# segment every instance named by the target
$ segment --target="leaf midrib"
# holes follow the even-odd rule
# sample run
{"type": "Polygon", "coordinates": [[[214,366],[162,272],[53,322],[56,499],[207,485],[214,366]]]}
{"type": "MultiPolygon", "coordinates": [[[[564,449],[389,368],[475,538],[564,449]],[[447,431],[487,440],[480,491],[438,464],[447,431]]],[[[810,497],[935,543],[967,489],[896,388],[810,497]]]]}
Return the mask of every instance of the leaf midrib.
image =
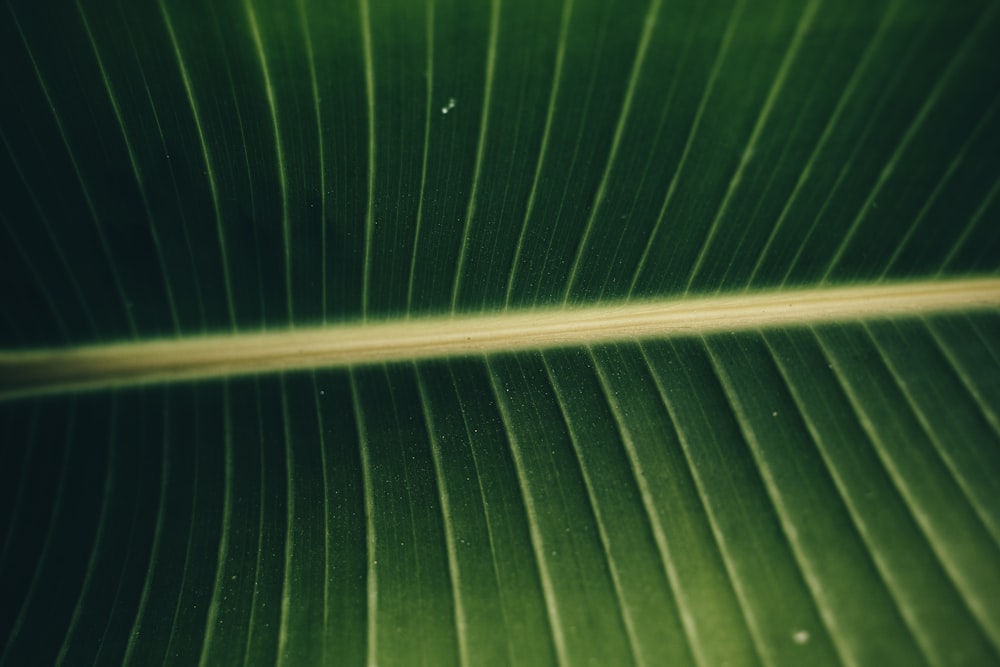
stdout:
{"type": "Polygon", "coordinates": [[[593,305],[363,322],[259,332],[206,335],[51,349],[0,351],[0,399],[90,389],[324,367],[342,367],[398,361],[489,354],[642,339],[874,319],[1000,308],[1000,278],[975,278],[740,293],[698,298],[667,299],[611,305],[593,305]]]}

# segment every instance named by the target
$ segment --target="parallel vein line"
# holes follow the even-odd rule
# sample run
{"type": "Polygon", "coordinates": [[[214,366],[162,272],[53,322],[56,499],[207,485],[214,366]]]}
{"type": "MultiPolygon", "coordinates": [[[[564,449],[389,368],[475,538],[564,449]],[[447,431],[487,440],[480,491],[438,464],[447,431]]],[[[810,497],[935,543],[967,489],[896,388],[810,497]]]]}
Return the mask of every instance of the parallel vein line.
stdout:
{"type": "Polygon", "coordinates": [[[973,572],[966,572],[952,552],[959,547],[943,540],[939,529],[925,511],[924,504],[919,502],[919,492],[908,481],[887,449],[881,433],[877,430],[857,393],[843,362],[833,351],[822,335],[817,335],[820,347],[842,386],[860,424],[870,440],[879,459],[930,548],[940,563],[947,578],[958,593],[959,598],[979,627],[995,646],[997,645],[997,629],[992,622],[989,606],[982,599],[982,595],[977,589],[977,578],[973,572]]]}
{"type": "Polygon", "coordinates": [[[893,174],[897,164],[923,124],[928,115],[940,98],[946,85],[951,79],[958,65],[962,63],[970,49],[986,26],[990,25],[992,17],[1000,7],[1000,3],[991,3],[989,12],[977,21],[974,28],[965,38],[959,50],[952,55],[943,73],[939,75],[932,89],[927,95],[916,115],[907,127],[895,150],[883,167],[875,184],[870,191],[849,227],[820,279],[821,284],[826,282],[842,258],[879,192],[893,174]]]}
{"type": "Polygon", "coordinates": [[[223,422],[224,426],[223,445],[224,467],[223,504],[216,567],[211,598],[207,615],[198,667],[207,667],[222,600],[222,591],[225,585],[224,577],[228,560],[229,540],[231,532],[233,504],[234,462],[234,448],[232,428],[233,416],[230,400],[230,387],[228,382],[223,384],[223,422]]]}
{"type": "Polygon", "coordinates": [[[63,340],[67,341],[71,339],[66,323],[60,313],[62,309],[50,291],[42,274],[35,265],[30,254],[19,239],[6,215],[0,212],[0,224],[4,229],[36,286],[41,294],[44,301],[63,340]]]}
{"type": "MultiPolygon", "coordinates": [[[[985,349],[992,360],[995,368],[1000,368],[1000,347],[995,336],[983,331],[981,325],[981,319],[977,323],[977,318],[966,316],[966,320],[978,339],[980,343],[985,349]]],[[[999,405],[996,409],[1000,409],[999,405]]]]}
{"type": "Polygon", "coordinates": [[[284,567],[282,589],[280,604],[280,618],[278,632],[278,653],[276,661],[278,665],[286,664],[289,645],[290,619],[292,611],[292,593],[291,588],[293,576],[294,534],[296,510],[295,496],[294,457],[294,445],[292,435],[292,426],[289,414],[285,376],[281,375],[279,381],[285,455],[286,481],[286,523],[284,551],[284,567]]]}
{"type": "MultiPolygon", "coordinates": [[[[989,109],[982,116],[958,152],[953,158],[929,195],[903,237],[898,243],[893,253],[887,262],[882,273],[883,278],[890,274],[895,264],[906,249],[911,239],[922,225],[929,212],[966,157],[969,150],[979,142],[980,136],[984,129],[991,127],[993,118],[1000,106],[1000,89],[989,109]]],[[[977,217],[973,216],[973,222],[977,217]]]]}
{"type": "Polygon", "coordinates": [[[410,315],[412,309],[417,261],[422,226],[430,144],[431,119],[433,103],[434,61],[434,38],[435,0],[427,0],[425,23],[426,57],[425,115],[420,183],[414,233],[413,249],[410,260],[409,276],[407,286],[406,316],[410,315]]]}
{"type": "Polygon", "coordinates": [[[442,451],[434,419],[434,411],[430,404],[426,387],[418,366],[414,366],[413,373],[415,377],[422,410],[426,424],[435,476],[435,481],[441,506],[441,516],[444,528],[448,570],[455,613],[455,623],[460,665],[469,665],[469,642],[467,634],[467,620],[461,593],[461,572],[459,568],[450,493],[447,487],[442,451]]]}
{"type": "MultiPolygon", "coordinates": [[[[901,586],[881,551],[877,549],[871,535],[872,529],[863,512],[852,497],[844,481],[842,472],[831,459],[826,437],[808,410],[800,388],[792,381],[788,368],[788,362],[780,356],[767,335],[761,336],[789,392],[798,413],[802,418],[823,463],[851,520],[880,579],[907,629],[921,653],[932,663],[933,646],[927,644],[926,633],[921,630],[918,614],[911,604],[900,593],[901,586]]],[[[796,353],[800,354],[796,346],[796,353]]]]}
{"type": "Polygon", "coordinates": [[[884,13],[874,34],[868,43],[860,59],[856,65],[846,86],[840,94],[836,105],[829,117],[804,166],[800,169],[798,177],[792,191],[785,202],[762,249],[747,281],[747,288],[750,288],[761,269],[776,239],[778,238],[791,209],[812,173],[813,167],[839,122],[842,113],[848,108],[855,91],[886,32],[892,24],[892,19],[901,4],[900,0],[895,0],[884,13]]]}
{"type": "Polygon", "coordinates": [[[3,545],[0,549],[0,578],[4,575],[7,561],[11,548],[14,543],[13,537],[23,520],[23,507],[30,478],[28,474],[38,446],[38,429],[42,402],[32,402],[28,433],[22,442],[23,455],[18,476],[17,488],[14,494],[14,501],[10,508],[8,523],[4,534],[3,545]]]}
{"type": "Polygon", "coordinates": [[[489,470],[492,459],[483,462],[479,461],[481,454],[477,454],[477,447],[473,445],[475,431],[469,420],[464,404],[464,399],[452,365],[447,365],[452,386],[458,399],[475,475],[479,501],[483,510],[483,515],[488,537],[493,580],[501,602],[500,608],[501,624],[506,641],[507,655],[509,660],[513,654],[511,645],[512,635],[506,630],[512,626],[506,607],[503,603],[503,590],[501,586],[497,553],[497,543],[501,539],[489,508],[488,495],[483,483],[484,477],[488,478],[483,469],[489,470]]]}
{"type": "MultiPolygon", "coordinates": [[[[149,491],[145,484],[139,483],[131,500],[133,505],[128,530],[128,538],[124,550],[124,556],[111,602],[111,607],[97,642],[98,647],[94,660],[94,665],[111,662],[106,653],[119,651],[122,626],[114,622],[121,618],[130,618],[135,603],[130,597],[129,578],[125,575],[130,571],[132,563],[142,558],[140,546],[137,554],[136,544],[141,525],[145,523],[149,516],[142,512],[145,508],[142,501],[149,491]]],[[[148,447],[148,430],[146,420],[146,413],[148,392],[143,392],[142,401],[138,409],[141,427],[136,439],[139,459],[145,461],[148,447]]]]}
{"type": "Polygon", "coordinates": [[[149,560],[137,609],[134,615],[122,661],[123,666],[133,664],[133,657],[149,603],[153,584],[157,571],[161,554],[161,545],[165,535],[164,526],[166,519],[167,504],[166,500],[167,490],[171,482],[170,446],[171,436],[169,414],[169,393],[163,392],[163,425],[160,468],[160,480],[156,515],[149,560]]]}
{"type": "Polygon", "coordinates": [[[611,20],[610,13],[596,23],[601,27],[598,34],[593,37],[591,47],[595,51],[582,93],[575,96],[572,103],[575,109],[575,114],[580,120],[576,124],[572,148],[562,160],[559,169],[546,198],[554,210],[548,214],[553,222],[543,226],[543,241],[536,242],[536,255],[540,261],[534,273],[532,304],[538,305],[541,291],[550,292],[554,298],[560,288],[554,284],[549,285],[548,277],[561,270],[556,267],[565,264],[565,259],[560,257],[557,249],[560,244],[558,237],[564,218],[563,213],[571,199],[570,192],[574,183],[586,169],[586,156],[581,162],[581,153],[587,153],[591,142],[585,131],[588,127],[585,119],[591,116],[591,104],[598,93],[600,67],[598,63],[604,59],[604,49],[611,20]],[[544,248],[544,252],[538,253],[537,248],[544,248]]]}
{"type": "Polygon", "coordinates": [[[361,462],[365,517],[367,566],[366,577],[367,602],[366,617],[366,664],[370,667],[377,667],[377,630],[378,600],[377,565],[377,536],[375,530],[375,505],[371,463],[366,423],[356,373],[352,371],[349,376],[352,405],[356,422],[358,426],[359,448],[361,462]]]}
{"type": "MultiPolygon", "coordinates": [[[[254,177],[255,168],[252,163],[253,155],[247,137],[247,129],[240,103],[240,95],[233,77],[232,61],[226,46],[226,40],[219,18],[215,3],[208,3],[207,7],[211,16],[214,35],[219,47],[219,55],[229,88],[236,124],[240,137],[239,147],[235,149],[236,155],[241,155],[245,177],[247,201],[251,221],[258,222],[254,177]]],[[[262,326],[266,326],[267,316],[267,308],[264,297],[263,280],[261,273],[260,247],[261,248],[259,224],[252,224],[252,229],[258,298],[262,322],[262,326]]],[[[192,255],[192,270],[203,321],[205,317],[196,265],[192,255]]],[[[191,251],[185,223],[184,224],[185,238],[191,251]]],[[[155,118],[157,114],[150,98],[150,106],[155,118]]],[[[180,198],[175,181],[174,188],[179,204],[180,198]]],[[[249,287],[243,288],[241,284],[241,291],[250,292],[249,287]]],[[[161,142],[166,150],[161,131],[161,142]]],[[[231,158],[227,150],[226,159],[231,158]]],[[[170,177],[174,179],[172,167],[170,177]]],[[[232,165],[235,172],[235,161],[232,165]]],[[[158,117],[156,121],[159,127],[158,117]]]]}
{"type": "MultiPolygon", "coordinates": [[[[639,494],[654,540],[663,570],[676,603],[681,623],[690,652],[696,664],[702,667],[708,667],[710,661],[705,654],[699,635],[697,622],[691,611],[671,552],[670,545],[658,513],[652,490],[646,476],[641,474],[642,466],[632,436],[627,429],[628,420],[624,418],[623,412],[617,402],[613,400],[614,392],[610,391],[607,372],[602,363],[598,361],[592,349],[588,347],[587,351],[591,364],[597,375],[604,397],[613,415],[629,465],[629,469],[639,494]]],[[[648,364],[643,351],[644,360],[648,364]]]]}
{"type": "MultiPolygon", "coordinates": [[[[1000,533],[997,529],[997,524],[977,500],[975,491],[970,486],[968,480],[961,470],[948,448],[942,441],[938,431],[933,426],[933,422],[915,399],[911,386],[897,369],[897,365],[886,351],[885,344],[879,341],[879,337],[867,325],[863,325],[866,334],[876,349],[883,364],[888,370],[904,399],[907,406],[918,422],[925,435],[931,443],[934,451],[967,502],[996,546],[1000,547],[1000,533]]],[[[992,457],[993,452],[987,454],[992,457]]]]}
{"type": "Polygon", "coordinates": [[[1000,177],[998,177],[984,198],[971,217],[960,235],[942,262],[936,274],[939,276],[944,275],[946,271],[955,260],[956,256],[963,250],[974,230],[978,228],[980,221],[992,207],[1000,192],[1000,177]]]}
{"type": "Polygon", "coordinates": [[[254,562],[252,574],[254,583],[251,596],[250,613],[247,622],[246,637],[243,650],[243,665],[251,664],[251,648],[254,637],[257,610],[264,605],[259,604],[260,588],[260,574],[266,554],[264,548],[266,530],[266,499],[270,491],[267,481],[265,454],[266,439],[261,398],[260,382],[255,382],[255,404],[257,443],[257,451],[259,470],[257,500],[258,504],[256,558],[254,562]]]}
{"type": "Polygon", "coordinates": [[[815,571],[814,564],[809,557],[798,536],[793,517],[781,493],[782,485],[776,480],[764,450],[764,446],[754,429],[749,424],[750,420],[738,390],[720,358],[713,350],[711,344],[706,344],[705,349],[743,437],[749,448],[771,505],[775,512],[784,538],[787,542],[794,562],[810,595],[811,600],[840,660],[846,664],[854,666],[858,664],[848,646],[848,642],[834,615],[829,612],[831,606],[822,582],[815,571]]]}
{"type": "MultiPolygon", "coordinates": [[[[408,592],[408,597],[415,601],[416,608],[422,612],[426,609],[427,585],[421,575],[425,573],[427,559],[418,546],[421,542],[416,519],[418,504],[414,499],[414,472],[408,463],[416,458],[412,453],[407,459],[408,449],[416,447],[416,443],[407,436],[404,423],[401,418],[398,396],[397,384],[388,365],[383,364],[380,369],[389,390],[389,407],[391,411],[393,428],[401,436],[397,440],[399,454],[402,464],[397,470],[401,470],[400,483],[405,491],[406,506],[408,514],[409,557],[413,563],[414,573],[409,582],[411,587],[408,592]]],[[[414,649],[417,655],[427,655],[427,637],[423,632],[415,637],[417,645],[414,649]]]]}
{"type": "Polygon", "coordinates": [[[272,80],[255,10],[251,0],[244,0],[244,7],[247,15],[256,52],[261,68],[274,137],[278,176],[281,198],[284,253],[284,274],[286,299],[289,321],[294,323],[293,291],[292,286],[292,257],[291,252],[292,244],[289,213],[287,174],[284,156],[284,150],[280,132],[278,110],[272,80]]]}
{"type": "Polygon", "coordinates": [[[157,225],[149,203],[145,185],[132,142],[128,134],[120,106],[114,91],[102,57],[88,19],[79,0],[75,0],[75,5],[86,33],[100,71],[103,83],[121,132],[130,164],[134,174],[148,223],[150,234],[163,280],[172,324],[176,333],[180,333],[180,325],[172,283],[169,278],[165,257],[157,225]]]}
{"type": "Polygon", "coordinates": [[[568,31],[574,0],[563,0],[563,5],[553,78],[551,85],[545,123],[531,187],[505,291],[504,306],[506,310],[510,308],[516,276],[519,269],[528,228],[534,209],[542,170],[545,163],[552,126],[555,118],[555,111],[565,58],[568,31]]]}
{"type": "Polygon", "coordinates": [[[14,621],[10,629],[0,655],[0,664],[7,664],[7,658],[19,636],[27,614],[41,581],[42,571],[48,560],[50,548],[56,532],[55,526],[63,504],[74,446],[76,441],[74,429],[77,407],[74,399],[69,406],[65,438],[66,442],[51,512],[50,511],[43,544],[35,563],[28,588],[14,621]]]}
{"type": "MultiPolygon", "coordinates": [[[[780,284],[785,285],[794,273],[805,255],[806,249],[817,229],[821,220],[825,218],[829,209],[835,202],[843,184],[853,171],[855,163],[871,140],[870,135],[876,130],[878,117],[892,101],[902,83],[905,73],[913,66],[913,60],[919,56],[922,40],[930,28],[909,40],[901,56],[896,57],[896,66],[883,84],[881,91],[875,101],[867,105],[867,116],[862,129],[853,142],[853,146],[847,158],[841,161],[841,166],[832,184],[824,184],[823,191],[827,194],[813,216],[808,228],[799,240],[795,253],[787,265],[780,284]]],[[[883,19],[883,25],[887,25],[889,15],[894,14],[897,7],[894,3],[889,9],[883,19]]],[[[881,35],[881,30],[869,46],[873,47],[876,41],[881,35]]]]}
{"type": "Polygon", "coordinates": [[[605,198],[607,185],[616,160],[622,137],[630,115],[635,92],[646,57],[662,2],[662,0],[652,0],[646,13],[640,38],[632,66],[624,98],[614,133],[611,146],[601,180],[591,206],[591,212],[585,224],[569,274],[562,301],[568,303],[579,271],[582,260],[585,255],[595,222],[605,198]]]}
{"type": "Polygon", "coordinates": [[[322,302],[321,311],[323,321],[326,321],[327,311],[328,268],[327,263],[327,196],[324,136],[322,121],[321,99],[317,77],[314,52],[304,0],[298,0],[297,5],[307,58],[314,109],[316,127],[319,170],[320,204],[321,236],[321,298],[322,302]]]}
{"type": "Polygon", "coordinates": [[[331,512],[331,482],[329,478],[329,464],[327,451],[326,432],[323,415],[323,407],[320,400],[320,391],[315,371],[312,375],[312,382],[314,402],[317,418],[317,434],[319,441],[322,471],[323,495],[323,519],[324,539],[323,558],[324,564],[323,571],[324,575],[323,588],[323,632],[321,656],[323,664],[329,664],[328,651],[330,620],[329,610],[330,606],[331,562],[330,556],[331,536],[330,522],[333,516],[331,512]]]}
{"type": "Polygon", "coordinates": [[[684,291],[688,294],[698,276],[717,233],[721,222],[728,210],[731,199],[742,179],[744,171],[754,155],[757,143],[770,115],[776,101],[784,86],[788,73],[798,54],[800,48],[818,10],[822,0],[811,0],[802,13],[792,39],[781,62],[742,154],[736,170],[731,178],[724,196],[709,227],[708,231],[700,247],[699,253],[692,268],[684,291]]]}
{"type": "Polygon", "coordinates": [[[31,62],[34,73],[45,98],[59,135],[71,163],[85,201],[88,212],[93,222],[103,254],[106,260],[132,336],[136,338],[138,331],[118,268],[118,263],[112,252],[89,189],[87,186],[75,152],[72,148],[61,117],[57,110],[46,82],[18,18],[14,12],[12,5],[7,5],[19,36],[31,62]]]}
{"type": "MultiPolygon", "coordinates": [[[[572,418],[566,408],[566,401],[549,362],[544,355],[540,356],[550,385],[557,400],[561,416],[570,440],[571,446],[580,476],[584,484],[588,501],[587,506],[597,528],[606,566],[612,582],[619,613],[626,631],[632,659],[637,665],[645,665],[646,661],[641,651],[632,614],[626,603],[623,592],[619,567],[611,551],[607,525],[595,492],[592,478],[582,456],[580,440],[575,431],[572,418]]],[[[602,380],[602,389],[607,393],[602,380]]]]}
{"type": "Polygon", "coordinates": [[[476,201],[486,143],[495,67],[500,16],[501,0],[491,0],[490,21],[484,89],[480,125],[472,184],[460,241],[459,254],[451,297],[451,310],[456,313],[472,225],[476,210],[476,201]]]}
{"type": "MultiPolygon", "coordinates": [[[[692,459],[692,452],[695,446],[681,425],[678,412],[673,401],[669,398],[667,390],[657,372],[654,371],[653,364],[644,346],[640,345],[639,348],[650,375],[653,379],[661,402],[673,425],[682,451],[683,457],[697,494],[698,500],[708,524],[714,543],[723,565],[730,586],[757,657],[764,664],[769,664],[770,655],[763,637],[757,618],[746,597],[746,593],[730,554],[730,548],[721,530],[711,505],[708,500],[708,491],[705,487],[705,480],[692,459]]],[[[735,491],[730,482],[730,487],[720,489],[720,493],[736,496],[735,491]]],[[[702,420],[709,420],[709,416],[705,413],[703,404],[699,400],[698,404],[702,420]]],[[[686,376],[686,380],[690,383],[690,375],[687,368],[683,367],[679,371],[686,376]]],[[[718,448],[717,442],[708,443],[718,448]]]]}
{"type": "Polygon", "coordinates": [[[169,14],[164,0],[159,0],[158,4],[170,39],[194,122],[209,185],[216,224],[216,233],[220,248],[220,256],[229,318],[231,328],[236,329],[236,316],[229,267],[227,243],[226,243],[217,182],[201,117],[186,64],[169,14]]]}
{"type": "Polygon", "coordinates": [[[376,162],[374,69],[372,50],[372,42],[369,11],[369,0],[359,0],[360,17],[365,69],[365,81],[367,116],[367,132],[368,136],[367,149],[368,167],[367,190],[367,200],[365,218],[365,231],[362,275],[361,318],[367,319],[370,296],[372,239],[373,235],[376,162]]]}
{"type": "Polygon", "coordinates": [[[504,425],[519,487],[526,511],[530,540],[536,563],[558,664],[562,667],[571,664],[568,653],[568,648],[549,565],[544,557],[544,540],[539,527],[539,510],[528,486],[527,477],[527,470],[521,449],[522,446],[512,428],[515,418],[507,401],[506,393],[495,370],[487,359],[485,363],[495,402],[504,425]]]}
{"type": "MultiPolygon", "coordinates": [[[[206,327],[207,320],[201,279],[192,244],[187,217],[184,212],[184,204],[177,181],[175,170],[172,165],[168,169],[171,187],[177,207],[177,217],[187,253],[188,265],[194,287],[194,297],[202,329],[206,327]]],[[[124,32],[130,47],[142,85],[144,96],[148,104],[156,130],[159,147],[165,157],[170,160],[169,149],[163,127],[145,71],[142,65],[142,60],[131,28],[126,22],[124,32]]],[[[217,17],[212,10],[213,24],[217,37],[222,45],[217,17]]],[[[230,69],[227,61],[226,68],[231,88],[234,88],[230,69]]],[[[237,106],[237,116],[240,121],[241,136],[244,129],[237,106]]],[[[249,165],[249,158],[244,139],[244,155],[249,165]]],[[[253,210],[253,197],[251,192],[251,210],[253,210]]],[[[119,5],[119,12],[123,14],[124,22],[124,11],[119,5]]]]}
{"type": "MultiPolygon", "coordinates": [[[[648,136],[648,146],[659,147],[664,132],[672,132],[667,127],[667,121],[674,109],[673,104],[678,92],[684,69],[696,40],[695,31],[689,31],[684,41],[680,56],[676,59],[670,84],[663,101],[659,119],[654,132],[648,136]]],[[[623,246],[631,239],[630,226],[626,223],[616,243],[615,251],[606,265],[598,293],[594,298],[601,301],[609,288],[618,281],[611,279],[611,273],[620,263],[619,259],[623,246]]],[[[636,192],[646,191],[648,178],[660,170],[654,166],[662,162],[662,153],[656,150],[650,150],[643,164],[640,177],[633,187],[636,192]]],[[[636,219],[635,212],[636,208],[642,201],[636,196],[629,204],[624,220],[629,221],[636,219]]]]}
{"type": "MultiPolygon", "coordinates": [[[[86,296],[58,239],[57,235],[53,232],[51,224],[20,165],[6,136],[0,127],[0,143],[3,143],[9,158],[22,184],[24,193],[28,196],[45,232],[46,237],[55,253],[83,312],[90,333],[96,337],[100,336],[97,325],[86,296]]],[[[3,224],[8,230],[12,238],[16,238],[8,220],[5,215],[3,224]]],[[[27,253],[21,253],[26,257],[27,253]]]]}
{"type": "Polygon", "coordinates": [[[80,588],[70,621],[55,661],[56,666],[64,664],[82,618],[87,599],[93,586],[94,575],[108,530],[108,516],[119,474],[117,462],[118,443],[118,394],[112,394],[111,398],[107,452],[108,457],[105,467],[105,474],[98,521],[88,559],[83,582],[80,588]]]}
{"type": "Polygon", "coordinates": [[[188,611],[185,607],[186,592],[190,596],[188,581],[189,572],[193,569],[195,560],[201,558],[201,554],[196,554],[193,548],[196,542],[194,538],[198,528],[198,518],[201,513],[199,497],[204,504],[203,492],[199,493],[204,473],[202,469],[202,450],[205,445],[200,431],[201,415],[198,385],[191,390],[194,412],[192,421],[194,428],[192,448],[193,470],[190,480],[191,502],[187,524],[187,534],[182,538],[176,538],[185,544],[183,562],[179,585],[170,624],[170,629],[167,634],[166,655],[171,655],[185,640],[177,630],[188,611]]]}
{"type": "Polygon", "coordinates": [[[992,336],[987,332],[983,332],[980,326],[981,322],[977,323],[977,320],[971,317],[966,317],[969,324],[982,344],[986,349],[989,355],[999,367],[1000,365],[1000,348],[997,344],[996,338],[992,336]]]}
{"type": "Polygon", "coordinates": [[[942,354],[946,358],[966,389],[973,398],[982,414],[993,430],[996,436],[1000,439],[1000,406],[994,406],[984,397],[966,368],[955,354],[951,344],[945,341],[943,334],[938,329],[938,325],[931,320],[924,318],[924,326],[934,340],[936,345],[942,354]]]}
{"type": "Polygon", "coordinates": [[[627,295],[631,297],[644,270],[654,244],[662,227],[666,212],[672,199],[678,183],[679,177],[685,166],[710,97],[727,54],[746,1],[741,0],[735,4],[727,23],[726,27],[691,126],[679,161],[672,177],[658,215],[632,278],[627,295]]]}

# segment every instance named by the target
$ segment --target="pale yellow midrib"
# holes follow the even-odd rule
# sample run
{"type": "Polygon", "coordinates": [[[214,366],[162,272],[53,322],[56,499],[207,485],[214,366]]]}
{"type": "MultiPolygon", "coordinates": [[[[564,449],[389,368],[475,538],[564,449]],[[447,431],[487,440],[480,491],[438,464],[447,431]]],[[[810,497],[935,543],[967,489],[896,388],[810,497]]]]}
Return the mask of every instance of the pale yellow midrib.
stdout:
{"type": "Polygon", "coordinates": [[[55,349],[0,351],[0,399],[77,390],[312,368],[339,367],[395,361],[476,355],[618,341],[905,316],[917,316],[948,312],[1000,309],[1000,278],[980,278],[732,294],[708,297],[516,311],[506,313],[413,318],[380,322],[373,321],[277,331],[200,336],[55,349]]]}

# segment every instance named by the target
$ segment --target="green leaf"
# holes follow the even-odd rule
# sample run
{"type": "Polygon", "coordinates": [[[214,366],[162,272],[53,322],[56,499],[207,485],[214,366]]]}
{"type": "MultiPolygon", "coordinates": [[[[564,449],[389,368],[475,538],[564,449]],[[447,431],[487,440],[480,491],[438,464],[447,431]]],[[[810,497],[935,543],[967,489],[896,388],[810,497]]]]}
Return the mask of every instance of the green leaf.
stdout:
{"type": "Polygon", "coordinates": [[[725,0],[540,0],[335,2],[254,0],[62,3],[12,1],[0,26],[0,253],[0,534],[0,664],[215,664],[1000,665],[1000,50],[998,2],[725,0]]]}

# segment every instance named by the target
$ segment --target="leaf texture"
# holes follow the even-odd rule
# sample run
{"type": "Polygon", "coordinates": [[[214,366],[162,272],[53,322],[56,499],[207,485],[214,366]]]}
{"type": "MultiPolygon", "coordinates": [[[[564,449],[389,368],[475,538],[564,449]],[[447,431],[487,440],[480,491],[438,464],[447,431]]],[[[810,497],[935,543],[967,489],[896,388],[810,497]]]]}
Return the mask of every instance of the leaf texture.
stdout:
{"type": "Polygon", "coordinates": [[[1000,665],[1000,322],[997,305],[1000,169],[1000,4],[905,2],[627,0],[272,2],[268,0],[32,3],[13,0],[0,23],[0,234],[0,430],[0,664],[694,665],[1000,665]],[[863,290],[961,287],[977,279],[987,296],[942,307],[811,315],[778,323],[709,315],[726,304],[863,290]],[[256,335],[367,341],[369,356],[292,364],[271,346],[244,369],[202,370],[256,335]],[[170,376],[128,376],[107,371],[130,356],[155,356],[209,338],[224,347],[170,376]],[[593,333],[609,312],[653,302],[692,318],[641,332],[626,323],[604,337],[593,333]],[[598,321],[577,338],[526,343],[511,322],[571,324],[579,313],[598,321]],[[384,331],[413,332],[430,320],[440,325],[429,340],[451,346],[430,355],[386,343],[384,331]],[[66,360],[95,349],[108,356],[68,369],[66,360]],[[48,370],[8,363],[54,353],[48,370]]]}

